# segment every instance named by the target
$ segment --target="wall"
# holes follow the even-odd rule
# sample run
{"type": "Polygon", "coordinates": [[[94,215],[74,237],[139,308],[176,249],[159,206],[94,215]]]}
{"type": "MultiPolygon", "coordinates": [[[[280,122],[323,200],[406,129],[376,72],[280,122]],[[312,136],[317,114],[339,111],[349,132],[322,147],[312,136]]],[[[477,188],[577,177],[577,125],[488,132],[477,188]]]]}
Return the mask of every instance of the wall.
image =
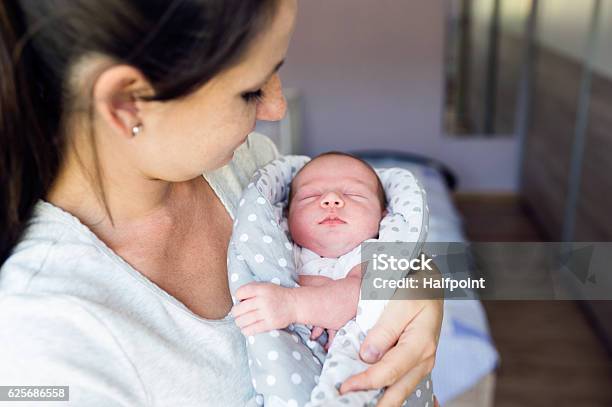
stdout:
{"type": "Polygon", "coordinates": [[[458,139],[445,136],[442,131],[444,27],[446,2],[442,0],[414,1],[380,0],[309,0],[299,2],[299,15],[295,34],[289,50],[286,66],[280,71],[285,86],[301,88],[304,98],[304,153],[311,154],[333,149],[350,150],[379,148],[410,151],[426,154],[442,161],[451,167],[459,177],[461,190],[512,191],[516,189],[517,161],[517,142],[515,137],[458,139]]]}
{"type": "MultiPolygon", "coordinates": [[[[594,0],[583,0],[579,2],[561,2],[553,0],[540,0],[539,13],[543,17],[539,23],[538,31],[541,45],[551,48],[561,54],[577,60],[583,60],[586,48],[586,41],[590,27],[592,12],[595,2],[594,0]]],[[[602,0],[602,6],[599,16],[601,30],[599,36],[598,52],[594,64],[594,72],[612,79],[612,44],[609,40],[612,36],[612,5],[609,0],[602,0]]]]}
{"type": "Polygon", "coordinates": [[[612,41],[609,40],[612,38],[612,24],[610,23],[612,20],[612,3],[609,1],[603,1],[600,18],[600,27],[601,29],[598,42],[597,53],[594,64],[594,71],[599,74],[608,78],[612,78],[612,41]]]}
{"type": "Polygon", "coordinates": [[[590,27],[591,16],[594,0],[582,0],[579,2],[566,2],[554,0],[540,0],[538,6],[537,43],[541,46],[548,48],[563,56],[569,57],[577,61],[583,60],[585,47],[590,27]]]}

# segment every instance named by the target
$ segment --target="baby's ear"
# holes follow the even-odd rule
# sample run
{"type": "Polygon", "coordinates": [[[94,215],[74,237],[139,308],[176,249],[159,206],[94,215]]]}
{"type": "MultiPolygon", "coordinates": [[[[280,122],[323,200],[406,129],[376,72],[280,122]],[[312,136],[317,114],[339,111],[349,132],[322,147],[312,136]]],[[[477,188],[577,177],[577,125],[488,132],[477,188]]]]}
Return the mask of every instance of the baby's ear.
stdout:
{"type": "Polygon", "coordinates": [[[382,217],[384,217],[388,214],[388,210],[385,208],[382,212],[382,217]]]}

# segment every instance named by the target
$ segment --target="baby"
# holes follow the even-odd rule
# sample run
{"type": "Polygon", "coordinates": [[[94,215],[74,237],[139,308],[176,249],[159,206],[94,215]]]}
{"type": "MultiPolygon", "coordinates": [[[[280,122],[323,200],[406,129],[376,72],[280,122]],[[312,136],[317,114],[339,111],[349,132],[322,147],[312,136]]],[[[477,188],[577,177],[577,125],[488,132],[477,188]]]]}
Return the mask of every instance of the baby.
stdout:
{"type": "MultiPolygon", "coordinates": [[[[386,198],[382,184],[373,168],[363,160],[344,153],[330,152],[318,156],[303,167],[292,181],[288,207],[288,221],[290,233],[295,244],[294,251],[300,286],[319,286],[345,278],[361,279],[361,256],[359,245],[365,240],[377,237],[379,229],[379,224],[386,211],[386,198]]],[[[315,299],[306,298],[302,303],[306,309],[297,311],[307,314],[304,318],[312,320],[323,320],[322,316],[327,314],[329,319],[313,330],[312,339],[317,339],[326,327],[329,335],[326,347],[328,349],[335,335],[338,317],[342,325],[355,316],[358,298],[353,291],[346,296],[334,298],[337,316],[330,315],[329,311],[322,308],[325,304],[315,299]]]]}
{"type": "Polygon", "coordinates": [[[326,347],[330,345],[336,330],[355,317],[358,302],[361,279],[361,257],[359,247],[362,242],[378,235],[379,224],[386,211],[386,200],[383,187],[374,169],[363,160],[344,153],[330,152],[316,157],[305,165],[296,175],[291,184],[288,208],[289,231],[295,243],[294,254],[299,275],[300,288],[288,288],[262,283],[250,284],[238,290],[237,295],[241,302],[231,310],[237,324],[246,336],[274,329],[282,329],[293,323],[300,323],[314,326],[312,340],[320,336],[324,328],[328,330],[329,336],[326,347]]]}
{"type": "MultiPolygon", "coordinates": [[[[236,298],[240,301],[232,310],[235,321],[246,337],[269,331],[283,329],[292,324],[310,325],[314,327],[311,333],[311,340],[318,338],[326,329],[329,334],[325,346],[328,351],[320,376],[316,376],[309,406],[320,406],[337,397],[339,403],[358,405],[374,402],[380,394],[379,390],[364,391],[341,395],[339,391],[342,384],[349,376],[364,370],[368,366],[359,357],[359,349],[368,327],[361,326],[360,317],[356,317],[362,274],[360,244],[366,240],[378,237],[380,222],[386,214],[386,198],[382,183],[373,168],[363,160],[344,153],[330,152],[314,158],[295,175],[290,186],[287,215],[289,231],[294,242],[293,251],[298,277],[299,287],[284,287],[276,283],[258,282],[242,285],[236,291],[236,298]],[[342,328],[338,333],[340,340],[334,340],[335,332],[342,328]]],[[[417,389],[411,397],[411,406],[427,406],[433,398],[425,396],[425,390],[417,389]]],[[[296,381],[292,375],[288,386],[299,384],[302,380],[298,374],[296,381]]],[[[431,393],[432,389],[428,377],[423,388],[431,393]]],[[[311,347],[316,342],[308,341],[307,346],[311,347]]],[[[273,377],[272,383],[276,383],[276,373],[273,377]]],[[[279,354],[273,353],[274,361],[279,354]]]]}

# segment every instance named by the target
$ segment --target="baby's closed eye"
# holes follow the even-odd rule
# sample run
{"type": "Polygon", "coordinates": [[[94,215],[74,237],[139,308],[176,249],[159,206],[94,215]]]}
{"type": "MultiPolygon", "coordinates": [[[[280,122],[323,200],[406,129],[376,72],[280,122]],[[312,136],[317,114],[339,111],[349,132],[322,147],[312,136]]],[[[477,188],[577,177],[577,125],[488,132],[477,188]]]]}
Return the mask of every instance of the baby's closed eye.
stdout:
{"type": "Polygon", "coordinates": [[[320,196],[320,194],[310,193],[312,194],[305,195],[302,197],[300,198],[303,199],[315,198],[319,196],[320,196]]]}
{"type": "Polygon", "coordinates": [[[316,191],[308,190],[310,191],[301,191],[296,194],[295,199],[301,201],[309,199],[313,199],[318,197],[321,196],[321,193],[316,191]]]}
{"type": "Polygon", "coordinates": [[[344,195],[350,197],[351,199],[362,200],[367,200],[368,198],[367,196],[361,193],[353,192],[346,192],[348,193],[344,193],[344,195]]]}

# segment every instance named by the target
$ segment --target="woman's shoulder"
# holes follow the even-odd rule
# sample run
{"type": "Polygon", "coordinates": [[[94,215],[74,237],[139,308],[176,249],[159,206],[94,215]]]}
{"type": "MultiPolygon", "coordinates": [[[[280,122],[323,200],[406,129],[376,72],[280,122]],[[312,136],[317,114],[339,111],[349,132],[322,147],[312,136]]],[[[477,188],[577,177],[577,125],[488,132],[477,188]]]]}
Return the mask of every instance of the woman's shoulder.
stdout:
{"type": "Polygon", "coordinates": [[[243,190],[250,181],[253,174],[257,169],[265,165],[279,156],[279,153],[275,145],[269,137],[259,133],[251,133],[243,144],[235,150],[234,156],[231,162],[223,167],[211,172],[204,174],[204,176],[228,211],[233,218],[236,206],[241,196],[243,190]]]}
{"type": "MultiPolygon", "coordinates": [[[[113,275],[112,265],[90,238],[85,227],[69,214],[46,202],[39,201],[21,239],[0,269],[0,345],[0,359],[12,369],[0,369],[0,382],[15,380],[24,385],[47,383],[57,378],[57,372],[62,372],[63,381],[87,385],[95,371],[109,378],[120,377],[133,384],[137,375],[114,338],[114,334],[104,321],[103,317],[113,311],[107,302],[111,299],[113,275]],[[112,359],[119,369],[111,368],[107,361],[112,359]]],[[[70,398],[100,402],[95,394],[77,386],[71,389],[70,398]]]]}
{"type": "Polygon", "coordinates": [[[238,175],[240,179],[245,178],[242,187],[244,187],[256,169],[260,168],[278,157],[279,153],[275,144],[269,137],[259,133],[251,133],[246,140],[235,152],[232,161],[225,167],[238,175]]]}
{"type": "Polygon", "coordinates": [[[260,133],[252,132],[248,137],[246,142],[238,149],[237,154],[239,157],[246,154],[250,155],[258,167],[262,166],[275,159],[280,155],[274,142],[266,135],[260,133]]]}
{"type": "Polygon", "coordinates": [[[66,295],[88,300],[94,303],[104,298],[109,298],[108,293],[113,291],[118,284],[126,284],[130,279],[123,270],[118,257],[113,258],[111,251],[85,226],[76,217],[49,203],[40,200],[35,207],[33,214],[21,239],[0,269],[0,295],[18,294],[47,295],[66,295]]]}

